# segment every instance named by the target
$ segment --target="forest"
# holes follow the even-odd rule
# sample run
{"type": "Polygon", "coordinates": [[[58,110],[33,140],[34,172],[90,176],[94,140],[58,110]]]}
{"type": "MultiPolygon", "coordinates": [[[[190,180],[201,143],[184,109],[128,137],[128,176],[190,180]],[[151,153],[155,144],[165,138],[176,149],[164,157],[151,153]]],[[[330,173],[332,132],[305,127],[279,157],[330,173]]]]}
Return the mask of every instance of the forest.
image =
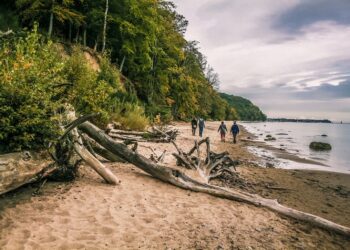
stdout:
{"type": "Polygon", "coordinates": [[[1,1],[0,8],[0,138],[3,143],[0,150],[7,151],[41,147],[57,136],[58,130],[56,121],[60,118],[60,108],[67,103],[72,104],[77,112],[82,115],[97,112],[102,115],[94,123],[103,126],[112,120],[120,122],[125,129],[141,130],[151,121],[187,120],[194,116],[215,120],[232,120],[236,119],[259,120],[265,119],[260,110],[244,101],[236,100],[234,104],[229,100],[218,93],[219,77],[201,52],[198,41],[187,41],[184,36],[188,23],[184,16],[176,12],[176,7],[171,1],[155,0],[108,0],[104,1],[84,0],[17,0],[15,1],[1,1]],[[86,53],[97,60],[98,70],[94,69],[86,59],[86,53]]]}
{"type": "Polygon", "coordinates": [[[227,101],[230,107],[234,108],[237,112],[237,116],[240,120],[247,121],[265,121],[267,118],[265,114],[255,105],[249,100],[239,96],[236,96],[223,93],[220,93],[220,97],[227,101]]]}

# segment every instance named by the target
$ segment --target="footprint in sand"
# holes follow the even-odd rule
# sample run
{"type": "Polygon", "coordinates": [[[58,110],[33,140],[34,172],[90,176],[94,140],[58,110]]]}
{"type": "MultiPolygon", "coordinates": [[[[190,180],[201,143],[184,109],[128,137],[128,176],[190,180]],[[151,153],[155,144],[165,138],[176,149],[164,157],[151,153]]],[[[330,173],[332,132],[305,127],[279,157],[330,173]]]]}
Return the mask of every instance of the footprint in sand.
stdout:
{"type": "Polygon", "coordinates": [[[77,238],[75,239],[79,240],[83,240],[81,241],[85,240],[89,240],[94,241],[96,240],[96,236],[94,235],[89,235],[89,232],[85,233],[87,232],[82,232],[82,235],[77,236],[77,238]]]}
{"type": "Polygon", "coordinates": [[[114,231],[112,228],[106,227],[102,227],[99,231],[103,234],[112,234],[114,231]]]}
{"type": "Polygon", "coordinates": [[[144,218],[142,219],[145,223],[149,224],[150,223],[153,221],[153,218],[149,217],[144,218]]]}
{"type": "Polygon", "coordinates": [[[67,218],[61,218],[59,222],[61,224],[67,224],[71,221],[67,218]]]}

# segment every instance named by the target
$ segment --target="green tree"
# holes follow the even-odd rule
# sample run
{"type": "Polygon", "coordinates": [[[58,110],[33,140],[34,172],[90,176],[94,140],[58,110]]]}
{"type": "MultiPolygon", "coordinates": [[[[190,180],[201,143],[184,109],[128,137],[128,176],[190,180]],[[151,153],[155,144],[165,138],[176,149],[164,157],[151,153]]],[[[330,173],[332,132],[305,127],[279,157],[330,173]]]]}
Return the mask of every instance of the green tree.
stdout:
{"type": "Polygon", "coordinates": [[[16,5],[19,11],[22,21],[26,24],[33,25],[37,21],[42,24],[48,20],[49,20],[48,35],[50,38],[53,30],[54,20],[56,20],[63,24],[66,21],[76,24],[81,24],[85,18],[83,16],[72,8],[76,1],[74,0],[17,0],[16,5]]]}

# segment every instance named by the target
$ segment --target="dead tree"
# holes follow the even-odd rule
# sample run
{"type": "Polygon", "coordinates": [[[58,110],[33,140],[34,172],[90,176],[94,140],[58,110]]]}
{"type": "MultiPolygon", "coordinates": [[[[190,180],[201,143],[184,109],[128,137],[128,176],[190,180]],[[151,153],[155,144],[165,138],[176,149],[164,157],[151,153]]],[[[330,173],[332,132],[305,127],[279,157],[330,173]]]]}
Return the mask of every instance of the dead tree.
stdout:
{"type": "Polygon", "coordinates": [[[34,152],[25,151],[18,153],[12,153],[0,155],[0,195],[13,190],[23,185],[36,182],[41,180],[53,174],[59,168],[58,164],[52,162],[50,157],[47,153],[43,152],[36,153],[34,152]]]}
{"type": "Polygon", "coordinates": [[[240,162],[236,160],[232,160],[229,156],[228,152],[224,152],[219,154],[214,152],[210,150],[210,141],[209,137],[199,141],[195,140],[195,144],[193,148],[187,153],[183,152],[173,141],[173,143],[178,152],[173,154],[177,160],[177,166],[183,166],[187,168],[197,170],[207,183],[212,179],[217,178],[225,172],[230,174],[234,174],[236,167],[240,162]],[[204,161],[201,157],[200,146],[205,143],[206,147],[206,155],[204,161]],[[197,152],[196,156],[192,155],[197,152]]]}
{"type": "MultiPolygon", "coordinates": [[[[113,173],[106,167],[85,147],[83,142],[84,138],[78,132],[76,127],[80,124],[94,117],[96,115],[89,115],[75,119],[75,115],[71,112],[66,118],[75,120],[64,127],[64,132],[57,142],[49,147],[48,151],[39,153],[25,151],[25,152],[0,155],[0,194],[8,192],[26,184],[43,180],[48,178],[60,181],[69,180],[73,180],[76,176],[81,160],[85,161],[88,165],[94,169],[107,183],[115,185],[120,182],[113,173]]],[[[96,150],[97,154],[110,160],[117,161],[122,160],[118,157],[99,146],[95,146],[101,149],[101,151],[96,150]]]]}
{"type": "MultiPolygon", "coordinates": [[[[69,126],[70,132],[66,133],[67,137],[64,141],[69,147],[73,147],[77,154],[100,174],[107,182],[115,184],[117,180],[113,173],[104,167],[84,146],[83,139],[77,130],[87,135],[98,144],[112,154],[134,165],[154,177],[162,181],[169,183],[178,187],[196,192],[203,192],[218,197],[248,203],[257,206],[265,207],[273,211],[292,218],[309,223],[315,226],[339,233],[344,235],[350,238],[350,228],[335,223],[320,217],[283,206],[275,200],[267,199],[247,192],[231,189],[227,189],[194,180],[179,170],[161,165],[145,157],[137,152],[137,143],[131,148],[124,144],[116,141],[106,134],[99,128],[87,121],[86,122],[83,116],[69,126]]],[[[175,142],[171,140],[177,149],[178,153],[182,160],[184,158],[189,167],[195,169],[204,169],[204,172],[213,178],[213,172],[220,173],[220,171],[234,164],[228,160],[227,153],[217,154],[211,152],[209,139],[195,143],[194,149],[192,149],[186,154],[179,149],[175,142]],[[207,144],[205,161],[200,159],[200,155],[199,146],[205,142],[207,144]],[[192,155],[197,151],[197,156],[192,155]]],[[[29,178],[27,178],[24,182],[28,183],[41,177],[50,175],[54,170],[61,167],[59,149],[52,154],[58,167],[54,165],[48,168],[44,167],[29,178]]],[[[54,148],[61,148],[62,144],[57,144],[54,148]]],[[[9,185],[12,189],[19,185],[9,185]]],[[[73,151],[68,150],[68,155],[73,151]]]]}
{"type": "Polygon", "coordinates": [[[172,141],[170,140],[175,140],[178,134],[178,130],[174,129],[162,129],[154,127],[152,127],[152,130],[144,132],[136,131],[126,131],[118,129],[109,129],[106,131],[109,136],[115,139],[123,141],[136,142],[146,142],[165,143],[169,143],[172,141]]]}
{"type": "Polygon", "coordinates": [[[258,206],[262,206],[279,213],[292,218],[309,223],[315,226],[339,233],[350,237],[350,228],[338,224],[317,216],[290,208],[284,206],[280,204],[275,200],[267,199],[256,195],[241,191],[223,188],[196,181],[186,175],[179,170],[157,164],[130,149],[124,144],[117,142],[107,135],[101,130],[89,122],[79,125],[79,129],[88,135],[103,147],[122,158],[156,178],[163,181],[174,185],[181,188],[197,192],[203,192],[215,196],[232,200],[244,202],[258,206]]]}

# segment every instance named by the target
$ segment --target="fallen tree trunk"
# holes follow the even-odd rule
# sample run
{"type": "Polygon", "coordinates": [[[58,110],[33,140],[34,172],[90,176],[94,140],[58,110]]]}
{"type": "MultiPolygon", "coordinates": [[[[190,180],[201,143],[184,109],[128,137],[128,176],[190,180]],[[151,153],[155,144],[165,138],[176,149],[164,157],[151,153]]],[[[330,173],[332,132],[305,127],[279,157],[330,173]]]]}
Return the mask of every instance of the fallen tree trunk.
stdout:
{"type": "Polygon", "coordinates": [[[115,139],[126,141],[135,142],[147,142],[164,143],[168,143],[172,141],[170,140],[175,140],[178,134],[178,131],[174,129],[166,130],[162,131],[164,130],[158,128],[152,127],[153,131],[147,131],[143,132],[135,131],[126,131],[118,129],[113,129],[107,128],[106,132],[109,136],[115,139]]]}
{"type": "Polygon", "coordinates": [[[81,137],[80,138],[76,129],[74,129],[71,133],[73,137],[73,143],[74,149],[79,156],[91,167],[108,183],[114,185],[118,185],[119,181],[114,174],[89,152],[83,145],[83,143],[81,137]]]}
{"type": "Polygon", "coordinates": [[[111,129],[113,130],[110,130],[109,134],[127,135],[140,136],[145,136],[146,133],[147,135],[147,132],[133,131],[128,131],[115,129],[111,129]]]}
{"type": "Polygon", "coordinates": [[[25,152],[5,154],[0,156],[0,195],[18,188],[26,184],[33,183],[49,176],[58,169],[58,165],[52,162],[48,154],[42,153],[37,153],[26,151],[25,152]]]}
{"type": "Polygon", "coordinates": [[[87,144],[87,149],[92,151],[94,151],[89,153],[100,155],[99,156],[111,162],[121,162],[125,163],[126,161],[102,147],[93,140],[87,136],[83,134],[83,138],[84,144],[87,144]],[[88,148],[91,147],[91,149],[88,148]]]}
{"type": "Polygon", "coordinates": [[[241,201],[249,203],[258,206],[262,206],[279,213],[292,218],[309,223],[315,226],[339,233],[350,237],[350,228],[340,225],[320,217],[283,206],[277,202],[277,200],[266,199],[249,193],[235,190],[230,190],[196,181],[192,179],[183,173],[181,171],[160,165],[155,163],[141,155],[129,149],[126,145],[116,142],[108,136],[101,130],[89,122],[85,122],[79,126],[79,128],[102,146],[108,150],[124,159],[158,179],[172,184],[181,188],[191,190],[197,192],[203,192],[215,196],[232,200],[241,201]]]}

